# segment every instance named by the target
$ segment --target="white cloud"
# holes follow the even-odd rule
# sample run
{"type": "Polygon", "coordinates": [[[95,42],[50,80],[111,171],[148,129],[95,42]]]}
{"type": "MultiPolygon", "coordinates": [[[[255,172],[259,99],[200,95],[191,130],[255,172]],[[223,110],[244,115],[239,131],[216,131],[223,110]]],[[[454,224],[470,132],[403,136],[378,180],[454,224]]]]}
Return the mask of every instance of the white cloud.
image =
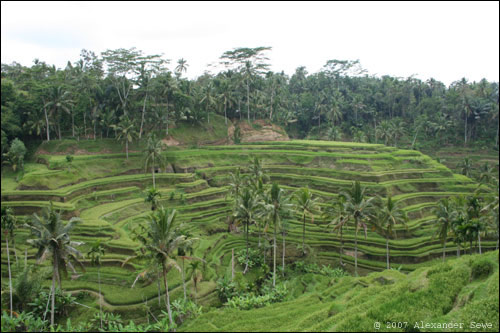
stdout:
{"type": "Polygon", "coordinates": [[[311,74],[320,69],[328,59],[358,59],[370,73],[385,74],[404,77],[414,74],[423,79],[433,77],[448,84],[463,77],[478,81],[483,77],[498,82],[499,62],[499,2],[437,3],[350,2],[316,3],[290,3],[276,2],[254,3],[198,2],[142,2],[138,3],[120,2],[52,2],[19,3],[1,2],[2,63],[16,61],[29,66],[35,57],[62,68],[68,60],[73,62],[78,59],[80,50],[85,48],[99,53],[107,49],[136,47],[150,54],[162,53],[174,63],[182,57],[189,61],[188,76],[192,77],[203,74],[207,64],[216,61],[224,51],[243,46],[273,46],[270,56],[273,70],[292,74],[296,67],[304,65],[311,74]]]}

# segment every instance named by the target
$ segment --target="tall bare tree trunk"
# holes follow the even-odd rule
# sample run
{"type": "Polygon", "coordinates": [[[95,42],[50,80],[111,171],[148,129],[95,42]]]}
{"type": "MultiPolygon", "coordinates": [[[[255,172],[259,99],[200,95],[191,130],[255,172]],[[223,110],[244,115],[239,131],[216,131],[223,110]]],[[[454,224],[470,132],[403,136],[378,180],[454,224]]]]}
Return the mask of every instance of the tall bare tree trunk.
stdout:
{"type": "Polygon", "coordinates": [[[387,269],[391,269],[390,268],[389,253],[388,238],[386,238],[386,255],[387,253],[386,258],[387,256],[386,260],[387,258],[387,269]]]}
{"type": "Polygon", "coordinates": [[[478,233],[478,239],[479,253],[480,254],[482,253],[481,248],[481,240],[480,233],[478,233]]]}
{"type": "Polygon", "coordinates": [[[358,276],[357,263],[357,235],[358,233],[356,229],[355,236],[355,276],[358,276]]]}
{"type": "Polygon", "coordinates": [[[276,275],[276,252],[277,248],[276,239],[276,218],[274,221],[274,225],[273,244],[273,288],[275,287],[276,275]]]}
{"type": "Polygon", "coordinates": [[[98,276],[99,294],[99,298],[100,316],[100,327],[102,331],[102,296],[101,291],[100,274],[100,265],[99,263],[98,270],[98,276]]]}
{"type": "Polygon", "coordinates": [[[248,122],[250,122],[249,106],[249,83],[247,78],[247,108],[248,122]]]}
{"type": "Polygon", "coordinates": [[[174,323],[173,321],[170,304],[169,297],[168,285],[166,268],[165,265],[165,263],[162,263],[163,271],[164,282],[165,292],[165,297],[167,306],[167,310],[169,318],[169,322],[172,327],[174,323]]]}
{"type": "Polygon", "coordinates": [[[44,108],[44,112],[46,123],[47,140],[48,141],[50,141],[50,136],[49,121],[47,111],[45,106],[44,108]]]}
{"type": "Polygon", "coordinates": [[[232,248],[232,252],[231,265],[231,281],[235,280],[234,279],[234,248],[232,248]]]}
{"type": "Polygon", "coordinates": [[[143,125],[144,124],[145,112],[147,96],[147,92],[146,91],[146,95],[144,100],[142,113],[141,122],[140,130],[139,135],[139,140],[142,137],[143,125]]]}
{"type": "Polygon", "coordinates": [[[186,290],[185,275],[185,268],[184,263],[185,259],[183,257],[182,259],[182,276],[183,286],[184,300],[188,299],[187,298],[186,290]]]}
{"type": "Polygon", "coordinates": [[[446,247],[446,238],[444,242],[443,253],[443,259],[442,257],[444,263],[445,259],[446,247]]]}
{"type": "Polygon", "coordinates": [[[155,172],[154,168],[155,164],[154,161],[155,163],[154,158],[154,154],[153,156],[152,171],[153,184],[153,188],[155,188],[155,174],[154,170],[155,172]]]}
{"type": "Polygon", "coordinates": [[[285,266],[285,258],[286,244],[285,246],[286,238],[285,231],[283,231],[282,238],[283,236],[283,240],[282,242],[283,246],[282,257],[282,275],[284,278],[285,266]]]}
{"type": "Polygon", "coordinates": [[[10,316],[12,319],[13,307],[13,298],[12,283],[11,274],[10,257],[8,240],[8,236],[6,232],[6,241],[7,253],[8,265],[9,283],[10,304],[10,316]]]}

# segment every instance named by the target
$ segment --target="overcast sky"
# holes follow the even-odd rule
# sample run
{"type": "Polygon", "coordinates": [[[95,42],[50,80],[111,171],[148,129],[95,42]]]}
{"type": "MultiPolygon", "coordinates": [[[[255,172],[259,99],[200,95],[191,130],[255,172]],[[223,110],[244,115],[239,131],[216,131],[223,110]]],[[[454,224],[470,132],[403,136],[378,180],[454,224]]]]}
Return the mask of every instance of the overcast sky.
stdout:
{"type": "Polygon", "coordinates": [[[269,54],[272,71],[285,71],[290,76],[298,66],[305,66],[309,73],[318,72],[328,59],[353,60],[359,59],[363,67],[372,75],[388,75],[406,77],[413,75],[424,80],[432,77],[447,84],[464,77],[477,82],[483,77],[491,81],[499,81],[499,2],[431,2],[427,3],[361,2],[354,3],[274,2],[251,3],[205,2],[152,2],[95,2],[91,3],[79,2],[9,2],[1,1],[1,63],[10,63],[14,61],[30,67],[35,57],[61,68],[69,61],[76,62],[83,47],[98,54],[107,49],[136,47],[148,54],[162,54],[171,61],[170,69],[174,69],[178,58],[186,58],[189,64],[187,76],[191,78],[201,75],[209,63],[216,62],[223,52],[238,47],[272,46],[269,54]]]}

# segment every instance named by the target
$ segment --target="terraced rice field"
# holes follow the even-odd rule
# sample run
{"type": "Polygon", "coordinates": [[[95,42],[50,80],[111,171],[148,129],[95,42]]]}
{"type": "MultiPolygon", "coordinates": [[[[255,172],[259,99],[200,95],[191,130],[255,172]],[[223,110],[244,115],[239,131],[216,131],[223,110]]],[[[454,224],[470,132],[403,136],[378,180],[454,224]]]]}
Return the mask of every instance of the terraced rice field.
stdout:
{"type": "MultiPolygon", "coordinates": [[[[255,156],[261,159],[265,170],[271,179],[291,191],[307,185],[322,201],[324,207],[343,190],[348,189],[356,179],[367,187],[368,195],[392,195],[394,199],[402,201],[410,218],[407,229],[400,226],[396,227],[398,238],[389,241],[393,265],[406,272],[412,271],[442,255],[442,244],[433,237],[436,227],[433,222],[432,209],[441,197],[472,193],[477,187],[477,183],[467,177],[455,174],[449,169],[417,151],[401,150],[383,145],[312,141],[289,141],[245,144],[234,146],[210,146],[199,149],[172,150],[165,153],[169,164],[166,170],[157,170],[156,183],[162,192],[161,205],[177,209],[184,228],[200,239],[193,255],[206,259],[206,271],[198,293],[198,301],[207,304],[216,299],[214,281],[230,269],[231,251],[245,248],[245,241],[242,232],[228,233],[227,218],[231,213],[232,201],[227,194],[229,173],[241,168],[246,173],[251,159],[255,156]]],[[[134,289],[130,288],[141,266],[140,262],[123,265],[125,259],[134,254],[139,244],[134,238],[134,231],[151,210],[149,204],[144,203],[143,190],[152,185],[151,172],[144,173],[140,153],[131,153],[128,161],[123,154],[77,155],[68,171],[64,156],[52,155],[39,156],[39,164],[28,165],[26,174],[18,183],[10,182],[1,188],[2,205],[12,206],[17,217],[26,218],[53,202],[54,206],[62,211],[65,219],[78,215],[82,220],[72,235],[73,240],[86,242],[80,249],[85,254],[90,244],[99,239],[107,248],[101,273],[102,290],[107,310],[129,313],[128,317],[144,318],[144,305],[157,306],[157,283],[138,283],[134,289]]],[[[329,232],[320,216],[315,216],[314,223],[306,224],[306,242],[320,263],[336,264],[339,259],[339,237],[329,232]]],[[[385,238],[370,229],[366,239],[358,237],[358,264],[365,272],[385,269],[385,238]]],[[[63,283],[66,290],[98,292],[97,269],[89,266],[81,275],[63,283]]],[[[301,254],[295,247],[302,243],[302,225],[298,214],[287,222],[289,229],[286,238],[288,261],[297,260],[301,254]]],[[[35,250],[26,245],[25,240],[29,238],[28,230],[21,228],[16,235],[17,255],[27,253],[28,261],[34,262],[35,250]]],[[[353,264],[354,229],[350,226],[344,234],[344,263],[353,264]]],[[[181,274],[173,270],[168,273],[173,299],[182,294],[181,274]]],[[[485,251],[495,248],[495,240],[487,239],[481,242],[485,251]]],[[[450,255],[457,251],[451,238],[446,247],[450,255]]],[[[257,243],[257,230],[253,230],[249,241],[257,243]]],[[[2,258],[2,272],[6,272],[6,259],[2,258]]]]}

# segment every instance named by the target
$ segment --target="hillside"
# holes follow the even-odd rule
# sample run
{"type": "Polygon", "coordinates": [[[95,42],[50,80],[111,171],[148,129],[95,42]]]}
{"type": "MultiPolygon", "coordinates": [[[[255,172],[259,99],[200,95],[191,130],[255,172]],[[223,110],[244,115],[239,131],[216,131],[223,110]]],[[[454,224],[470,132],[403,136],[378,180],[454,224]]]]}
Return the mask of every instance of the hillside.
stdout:
{"type": "Polygon", "coordinates": [[[446,264],[436,263],[416,270],[407,275],[394,270],[372,273],[362,278],[346,277],[333,280],[320,275],[308,274],[289,282],[290,293],[285,302],[272,304],[261,309],[241,310],[226,308],[209,311],[183,326],[180,331],[301,331],[318,332],[327,331],[344,332],[383,331],[417,332],[422,331],[448,331],[455,332],[480,331],[499,332],[499,289],[498,250],[487,254],[462,257],[458,259],[449,260],[446,264]]]}
{"type": "MultiPolygon", "coordinates": [[[[177,209],[185,230],[200,238],[193,254],[207,262],[196,300],[206,307],[218,304],[215,288],[217,279],[226,274],[229,269],[232,249],[239,250],[246,247],[242,229],[229,233],[227,219],[231,213],[232,202],[228,195],[229,173],[240,167],[246,173],[251,159],[256,156],[261,159],[266,173],[288,191],[307,185],[322,202],[323,208],[342,190],[349,188],[354,180],[359,180],[367,189],[369,196],[391,194],[395,200],[403,202],[410,219],[407,228],[396,226],[398,238],[389,240],[392,266],[421,278],[431,262],[441,262],[442,244],[434,237],[436,228],[432,209],[441,197],[473,193],[478,184],[466,177],[452,173],[447,167],[418,152],[371,144],[295,140],[207,146],[200,148],[168,149],[165,155],[168,165],[156,174],[156,182],[162,194],[160,204],[177,209]]],[[[128,161],[118,145],[109,145],[106,153],[95,153],[100,142],[85,141],[80,147],[89,146],[75,156],[70,166],[64,157],[75,141],[62,141],[43,146],[37,157],[38,163],[27,163],[25,172],[16,179],[7,172],[2,179],[2,206],[10,206],[19,218],[24,219],[53,202],[55,208],[61,209],[64,218],[79,216],[82,220],[72,234],[72,240],[86,242],[80,249],[85,254],[94,241],[101,240],[106,246],[101,278],[105,309],[140,322],[145,318],[144,301],[154,310],[165,309],[156,304],[157,284],[140,281],[134,289],[130,288],[142,264],[121,265],[139,246],[132,233],[150,211],[150,206],[144,202],[143,190],[152,184],[150,170],[145,171],[139,147],[132,149],[128,161]]],[[[312,223],[308,220],[306,224],[306,246],[311,258],[319,264],[338,265],[340,240],[338,236],[327,229],[324,221],[317,215],[312,223]]],[[[366,238],[358,236],[358,263],[361,275],[385,269],[385,237],[370,229],[366,238]]],[[[85,258],[86,270],[74,279],[65,281],[64,288],[75,293],[88,291],[83,303],[94,308],[99,308],[94,296],[98,289],[96,268],[85,258]]],[[[286,262],[290,263],[305,259],[297,248],[302,242],[302,218],[298,213],[288,221],[288,233],[286,237],[286,262]]],[[[354,231],[350,225],[344,232],[344,255],[345,269],[352,272],[354,231]]],[[[27,251],[29,263],[34,263],[36,251],[24,242],[30,237],[27,229],[16,230],[16,248],[19,254],[27,251]]],[[[168,273],[172,300],[182,296],[182,281],[179,273],[173,270],[168,273]]],[[[318,302],[318,296],[304,296],[303,301],[324,316],[325,310],[318,302]]],[[[87,320],[92,312],[76,309],[71,318],[77,322],[87,320]]],[[[490,235],[482,241],[483,251],[494,250],[497,241],[490,235]]],[[[364,280],[345,279],[339,286],[344,290],[353,289],[354,284],[364,280]]],[[[448,257],[456,254],[456,246],[450,238],[446,245],[448,257]]],[[[252,227],[249,241],[255,246],[258,241],[257,229],[252,227]]],[[[389,272],[380,276],[398,280],[403,277],[401,273],[389,272]]],[[[322,291],[329,281],[320,279],[315,290],[322,291]]],[[[2,276],[6,276],[6,258],[2,255],[2,276]]],[[[320,324],[311,313],[309,325],[320,324]]],[[[320,329],[331,329],[331,321],[326,321],[320,329]]],[[[337,293],[337,289],[330,286],[325,293],[337,293]]],[[[350,321],[334,328],[351,327],[350,321]]],[[[216,326],[225,329],[236,329],[236,326],[216,326]]],[[[465,288],[463,280],[456,288],[465,288]]],[[[378,292],[380,287],[366,290],[378,292]]],[[[188,289],[194,294],[191,281],[188,289]]],[[[404,289],[392,289],[388,294],[404,289]]],[[[194,330],[202,326],[188,326],[194,330]]],[[[371,275],[368,282],[378,275],[371,275]]]]}

